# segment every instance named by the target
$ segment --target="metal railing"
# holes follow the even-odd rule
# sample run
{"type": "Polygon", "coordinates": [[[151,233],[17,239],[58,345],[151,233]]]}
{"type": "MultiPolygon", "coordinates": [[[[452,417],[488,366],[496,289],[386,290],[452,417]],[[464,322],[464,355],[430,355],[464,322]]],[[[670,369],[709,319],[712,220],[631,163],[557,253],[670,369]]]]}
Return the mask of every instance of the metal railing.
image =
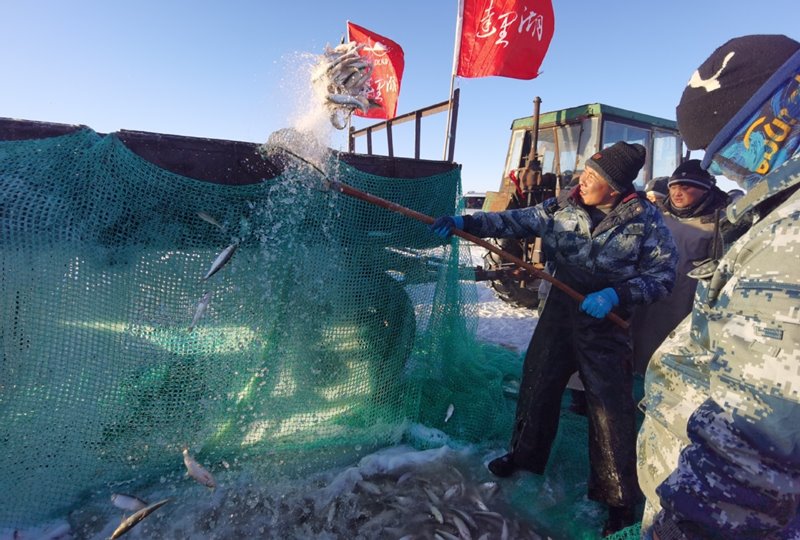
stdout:
{"type": "Polygon", "coordinates": [[[350,126],[348,141],[349,152],[354,153],[356,138],[366,136],[367,155],[373,155],[373,147],[372,134],[385,129],[387,133],[388,157],[394,157],[393,126],[411,121],[415,121],[415,140],[414,159],[420,159],[421,122],[423,117],[450,110],[450,123],[448,131],[447,152],[447,161],[453,162],[457,121],[457,117],[460,89],[456,88],[453,93],[452,99],[439,103],[386,120],[358,130],[350,126]]]}

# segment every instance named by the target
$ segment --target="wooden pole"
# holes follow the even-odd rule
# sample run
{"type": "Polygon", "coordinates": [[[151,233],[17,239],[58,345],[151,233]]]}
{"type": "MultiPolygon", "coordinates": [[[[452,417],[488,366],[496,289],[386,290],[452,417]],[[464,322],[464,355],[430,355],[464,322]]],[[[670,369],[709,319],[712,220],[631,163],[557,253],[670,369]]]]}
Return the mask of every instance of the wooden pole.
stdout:
{"type": "MultiPolygon", "coordinates": [[[[538,269],[534,266],[518,257],[503,250],[483,239],[456,228],[452,228],[453,234],[491,251],[506,260],[526,270],[534,276],[549,282],[554,286],[581,304],[586,297],[549,274],[538,269]]],[[[329,187],[333,190],[369,203],[401,214],[429,225],[435,222],[434,218],[365,192],[361,191],[346,184],[336,181],[329,181],[329,187]]],[[[612,311],[606,316],[613,322],[624,329],[629,329],[629,323],[612,311]]]]}

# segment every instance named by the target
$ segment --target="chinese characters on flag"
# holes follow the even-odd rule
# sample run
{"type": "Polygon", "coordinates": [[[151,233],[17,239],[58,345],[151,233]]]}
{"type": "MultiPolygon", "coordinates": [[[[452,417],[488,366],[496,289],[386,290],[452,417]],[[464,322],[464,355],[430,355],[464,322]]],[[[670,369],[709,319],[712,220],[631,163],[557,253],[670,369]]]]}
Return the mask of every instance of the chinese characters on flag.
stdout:
{"type": "Polygon", "coordinates": [[[390,119],[396,116],[397,105],[404,65],[404,54],[402,49],[398,44],[391,40],[357,25],[347,22],[349,40],[365,46],[360,50],[361,55],[370,59],[374,66],[370,83],[371,88],[367,96],[371,103],[375,105],[366,112],[355,110],[354,114],[363,117],[381,119],[390,119]]]}
{"type": "Polygon", "coordinates": [[[521,79],[532,79],[538,76],[540,66],[545,56],[554,32],[554,15],[551,0],[464,0],[464,5],[460,46],[456,75],[467,78],[499,76],[521,79]]]}

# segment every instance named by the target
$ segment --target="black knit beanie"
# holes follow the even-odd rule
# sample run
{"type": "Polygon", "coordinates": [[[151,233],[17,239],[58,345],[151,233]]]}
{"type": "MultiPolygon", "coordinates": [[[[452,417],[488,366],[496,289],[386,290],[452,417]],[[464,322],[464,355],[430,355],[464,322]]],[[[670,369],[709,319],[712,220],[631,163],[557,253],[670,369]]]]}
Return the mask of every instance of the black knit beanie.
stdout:
{"type": "Polygon", "coordinates": [[[616,191],[623,194],[631,191],[633,184],[645,162],[646,152],[645,147],[639,144],[629,144],[623,141],[619,141],[593,155],[586,161],[586,165],[597,171],[608,184],[616,191]]]}
{"type": "Polygon", "coordinates": [[[706,190],[717,184],[715,178],[709,173],[701,167],[701,161],[698,159],[691,159],[681,164],[673,173],[667,183],[668,187],[677,184],[686,184],[706,190]]]}
{"type": "Polygon", "coordinates": [[[800,43],[784,35],[750,35],[732,39],[715,50],[692,75],[675,110],[679,130],[687,147],[692,150],[706,148],[713,139],[767,81],[800,47],[800,43]]]}

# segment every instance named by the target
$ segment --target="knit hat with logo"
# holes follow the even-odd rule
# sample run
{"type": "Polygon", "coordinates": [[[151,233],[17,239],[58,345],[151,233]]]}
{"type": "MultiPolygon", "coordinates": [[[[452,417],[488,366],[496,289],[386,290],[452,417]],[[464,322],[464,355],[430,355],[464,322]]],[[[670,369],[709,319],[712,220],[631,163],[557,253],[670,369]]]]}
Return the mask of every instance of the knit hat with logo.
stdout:
{"type": "Polygon", "coordinates": [[[701,167],[701,161],[698,159],[691,159],[681,164],[673,173],[667,183],[668,186],[679,184],[685,184],[707,190],[716,184],[715,178],[701,167]]]}
{"type": "Polygon", "coordinates": [[[645,162],[646,148],[639,143],[630,144],[623,141],[619,141],[593,155],[586,161],[586,165],[594,170],[616,191],[623,194],[631,191],[633,184],[645,162]]]}
{"type": "Polygon", "coordinates": [[[784,35],[750,35],[732,39],[715,50],[693,73],[676,108],[676,116],[679,130],[688,149],[704,149],[715,153],[718,148],[709,147],[711,143],[724,128],[731,132],[750,117],[778,87],[791,77],[800,65],[800,43],[784,35]]]}

